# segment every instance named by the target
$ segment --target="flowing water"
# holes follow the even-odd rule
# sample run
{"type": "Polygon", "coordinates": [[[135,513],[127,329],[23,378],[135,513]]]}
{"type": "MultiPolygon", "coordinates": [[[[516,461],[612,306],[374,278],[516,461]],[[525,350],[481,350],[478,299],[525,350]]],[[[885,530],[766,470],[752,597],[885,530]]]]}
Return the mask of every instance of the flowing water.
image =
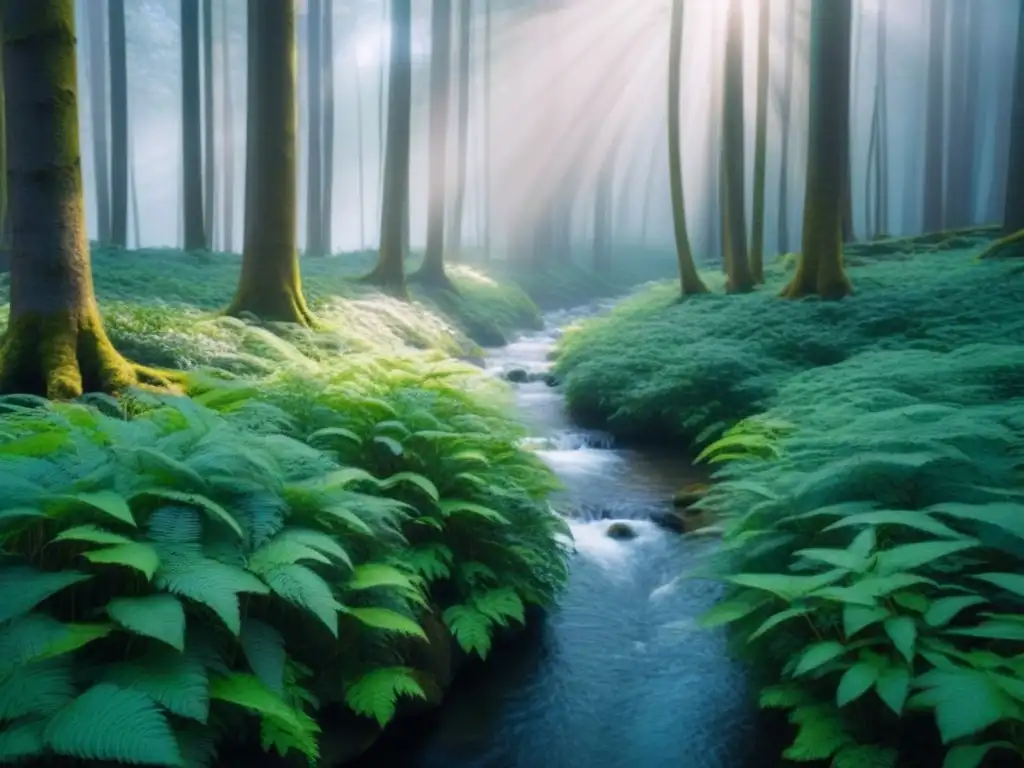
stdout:
{"type": "MultiPolygon", "coordinates": [[[[518,408],[535,436],[536,448],[566,484],[556,504],[574,518],[571,526],[576,543],[570,584],[558,607],[528,635],[493,653],[487,664],[465,668],[438,712],[387,737],[368,753],[361,765],[429,768],[741,768],[768,765],[757,749],[764,746],[741,668],[729,659],[723,634],[698,628],[697,617],[714,602],[719,589],[709,582],[679,579],[680,573],[714,551],[714,541],[685,539],[650,522],[651,513],[664,509],[673,492],[694,478],[694,471],[683,458],[615,449],[608,437],[574,428],[567,416],[560,391],[538,382],[515,385],[518,408]],[[611,521],[626,521],[638,534],[632,540],[613,540],[605,534],[611,521]]],[[[510,368],[544,372],[558,330],[530,335],[488,356],[488,367],[495,375],[510,368]]],[[[579,312],[551,314],[547,324],[554,329],[581,316],[579,312]]]]}

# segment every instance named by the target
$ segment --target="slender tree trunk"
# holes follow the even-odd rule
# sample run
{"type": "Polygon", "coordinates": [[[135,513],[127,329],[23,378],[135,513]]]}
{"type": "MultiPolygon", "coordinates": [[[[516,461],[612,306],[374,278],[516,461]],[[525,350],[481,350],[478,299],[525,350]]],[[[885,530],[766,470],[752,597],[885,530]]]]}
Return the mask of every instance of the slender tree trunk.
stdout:
{"type": "Polygon", "coordinates": [[[970,196],[970,171],[964,144],[968,124],[974,117],[965,113],[967,102],[968,47],[970,17],[968,0],[947,0],[950,4],[950,75],[948,88],[949,110],[949,129],[946,137],[945,174],[944,226],[953,228],[965,226],[968,222],[967,201],[970,196]]]}
{"type": "Polygon", "coordinates": [[[865,232],[869,238],[873,237],[877,232],[878,211],[873,203],[872,192],[872,180],[874,176],[876,187],[876,200],[878,196],[878,154],[879,108],[879,88],[876,82],[874,93],[872,112],[872,118],[869,131],[869,142],[866,163],[866,171],[864,195],[865,215],[865,232]]]}
{"type": "Polygon", "coordinates": [[[233,253],[234,215],[234,201],[235,181],[234,176],[235,142],[233,118],[233,98],[229,26],[228,21],[227,2],[221,2],[221,39],[222,59],[221,76],[222,98],[222,116],[223,210],[223,247],[226,252],[233,253]]]}
{"type": "Polygon", "coordinates": [[[109,15],[110,89],[111,121],[111,222],[110,243],[123,248],[127,245],[128,203],[128,112],[125,17],[124,0],[107,0],[109,15]]]}
{"type": "Polygon", "coordinates": [[[182,128],[184,247],[187,251],[204,250],[207,246],[204,224],[200,82],[200,13],[199,0],[181,0],[182,66],[182,128]]]}
{"type": "Polygon", "coordinates": [[[333,0],[327,0],[322,3],[323,17],[323,39],[322,43],[323,65],[323,190],[321,202],[322,226],[321,241],[326,254],[332,253],[332,240],[333,230],[332,223],[334,176],[334,47],[333,43],[334,5],[333,0]]]}
{"type": "Polygon", "coordinates": [[[1024,230],[1024,162],[1024,2],[1019,2],[1019,16],[1015,60],[1015,73],[1012,103],[1009,162],[1007,172],[1006,195],[1003,222],[1003,229],[1006,234],[1024,230]]]}
{"type": "Polygon", "coordinates": [[[812,0],[810,69],[811,75],[808,149],[802,247],[802,253],[796,273],[782,295],[790,299],[816,294],[825,299],[840,299],[852,291],[843,268],[842,220],[849,151],[850,72],[852,0],[812,0]]]}
{"type": "Polygon", "coordinates": [[[680,276],[681,295],[685,296],[707,292],[694,263],[687,227],[682,172],[680,97],[681,79],[681,62],[684,16],[684,0],[673,0],[670,33],[668,87],[668,150],[671,198],[675,240],[680,276]]]}
{"type": "Polygon", "coordinates": [[[492,81],[492,0],[485,0],[484,83],[484,129],[484,256],[488,261],[491,257],[492,235],[492,183],[491,179],[492,169],[491,101],[492,81]]]}
{"type": "Polygon", "coordinates": [[[448,191],[447,178],[447,148],[448,118],[450,109],[452,0],[432,0],[431,44],[429,162],[428,216],[426,249],[421,269],[413,276],[419,281],[448,289],[452,287],[444,271],[445,231],[445,205],[448,191]]]}
{"type": "Polygon", "coordinates": [[[202,0],[203,80],[203,95],[204,99],[203,116],[204,138],[204,219],[207,237],[206,244],[207,249],[214,248],[216,238],[215,199],[216,179],[215,175],[216,161],[215,149],[216,119],[214,108],[214,80],[212,0],[202,0]]]}
{"type": "Polygon", "coordinates": [[[947,0],[932,0],[929,12],[929,57],[927,87],[927,103],[925,147],[923,228],[927,232],[943,230],[945,142],[945,85],[944,81],[945,55],[945,40],[947,13],[947,0]]]}
{"type": "Polygon", "coordinates": [[[106,0],[92,0],[84,10],[84,19],[86,23],[90,93],[90,106],[92,121],[92,135],[97,214],[97,239],[102,243],[109,243],[111,239],[111,224],[108,139],[108,108],[106,50],[106,0]]]}
{"type": "Polygon", "coordinates": [[[890,230],[889,217],[889,194],[890,184],[888,154],[889,140],[888,106],[887,89],[888,6],[884,2],[879,5],[877,52],[877,66],[879,117],[877,180],[878,188],[876,218],[876,236],[888,235],[890,230]]]}
{"type": "Polygon", "coordinates": [[[322,241],[323,225],[322,195],[323,189],[322,171],[323,167],[322,146],[323,118],[322,114],[323,96],[321,49],[322,33],[322,0],[308,0],[307,15],[307,31],[308,125],[307,129],[308,139],[305,253],[319,256],[325,253],[322,241]]]}
{"type": "Polygon", "coordinates": [[[471,8],[471,0],[459,0],[458,20],[459,24],[458,57],[458,125],[456,180],[455,185],[451,219],[451,227],[448,239],[448,250],[452,258],[460,258],[462,242],[468,159],[468,140],[470,84],[471,8]]]}
{"type": "Polygon", "coordinates": [[[793,94],[795,34],[795,8],[796,0],[786,0],[786,33],[784,46],[785,54],[784,75],[784,87],[781,106],[780,135],[781,144],[780,155],[780,173],[778,198],[777,247],[780,253],[790,253],[789,212],[789,151],[792,138],[790,128],[793,94]]]}
{"type": "Polygon", "coordinates": [[[91,391],[121,392],[140,383],[167,385],[166,379],[128,364],[115,350],[105,333],[94,295],[85,218],[79,142],[74,8],[72,0],[38,0],[6,3],[3,54],[7,104],[8,171],[12,238],[9,324],[0,349],[0,392],[37,394],[56,399],[74,398],[91,391]]]}
{"type": "Polygon", "coordinates": [[[137,249],[141,248],[142,241],[140,209],[136,176],[133,133],[129,130],[128,162],[129,184],[129,188],[132,223],[134,234],[134,247],[137,249]]]}
{"type": "Polygon", "coordinates": [[[763,283],[765,211],[765,190],[767,155],[767,128],[769,69],[770,63],[770,3],[764,1],[759,8],[758,42],[757,100],[754,181],[754,190],[751,252],[750,257],[750,271],[755,282],[763,283]]]}
{"type": "MultiPolygon", "coordinates": [[[[10,250],[8,206],[7,147],[7,138],[5,108],[5,94],[3,56],[0,51],[0,273],[8,273],[10,266],[10,250]]],[[[0,8],[0,47],[4,38],[4,11],[0,8]]]]}
{"type": "Polygon", "coordinates": [[[295,0],[249,0],[247,42],[252,55],[247,83],[248,101],[252,111],[247,127],[257,129],[246,137],[251,149],[246,169],[247,207],[242,269],[236,295],[227,312],[235,316],[245,311],[265,320],[293,322],[306,327],[314,321],[302,293],[296,241],[297,183],[297,104],[295,0]]]}
{"type": "Polygon", "coordinates": [[[362,104],[362,83],[361,68],[357,60],[355,65],[356,101],[357,156],[358,166],[358,181],[359,201],[358,205],[359,221],[359,250],[366,248],[366,242],[365,225],[366,221],[365,200],[365,151],[362,104]]]}
{"type": "MultiPolygon", "coordinates": [[[[381,0],[380,44],[378,74],[377,106],[378,150],[378,207],[377,218],[378,222],[382,220],[383,214],[385,180],[384,179],[384,170],[386,154],[385,139],[385,87],[386,59],[390,59],[389,47],[390,43],[387,31],[389,24],[389,11],[390,3],[394,0],[381,0]]],[[[378,243],[378,250],[382,247],[382,243],[378,243]]]]}
{"type": "Polygon", "coordinates": [[[387,136],[384,169],[384,192],[381,220],[380,253],[377,265],[366,280],[401,296],[406,295],[404,261],[406,239],[404,235],[409,201],[409,175],[411,96],[411,0],[391,0],[391,43],[388,99],[387,136]]]}

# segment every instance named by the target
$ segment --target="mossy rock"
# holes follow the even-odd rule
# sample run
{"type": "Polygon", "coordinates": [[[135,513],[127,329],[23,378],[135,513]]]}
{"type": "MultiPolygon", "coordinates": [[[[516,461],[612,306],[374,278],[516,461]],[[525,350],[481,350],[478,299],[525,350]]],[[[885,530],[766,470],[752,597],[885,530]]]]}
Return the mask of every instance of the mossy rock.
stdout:
{"type": "Polygon", "coordinates": [[[981,259],[1002,258],[1019,258],[1024,257],[1024,228],[992,243],[980,256],[981,259]]]}
{"type": "Polygon", "coordinates": [[[613,522],[607,529],[605,534],[610,538],[616,540],[630,540],[636,538],[637,534],[636,530],[626,522],[613,522]]]}
{"type": "Polygon", "coordinates": [[[705,484],[691,484],[679,490],[673,498],[672,502],[674,507],[678,510],[684,511],[688,514],[695,514],[699,512],[691,508],[704,498],[710,488],[705,484]]]}

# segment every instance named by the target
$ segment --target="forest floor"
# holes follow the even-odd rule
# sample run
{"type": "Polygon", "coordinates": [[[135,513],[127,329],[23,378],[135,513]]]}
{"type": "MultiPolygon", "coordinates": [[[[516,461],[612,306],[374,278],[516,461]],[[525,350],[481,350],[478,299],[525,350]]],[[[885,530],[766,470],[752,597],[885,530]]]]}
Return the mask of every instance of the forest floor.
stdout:
{"type": "Polygon", "coordinates": [[[972,231],[850,247],[847,267],[856,294],[840,302],[789,301],[776,298],[794,266],[789,256],[769,268],[766,286],[747,296],[706,295],[679,301],[675,283],[660,284],[634,295],[607,315],[564,334],[557,363],[573,413],[585,424],[608,429],[624,440],[671,443],[704,456],[718,467],[711,490],[699,506],[720,519],[726,545],[708,572],[731,585],[728,597],[706,622],[730,625],[766,683],[761,704],[787,710],[799,734],[786,756],[798,760],[833,758],[841,765],[915,765],[941,764],[922,744],[947,750],[953,765],[979,765],[987,752],[1024,754],[1024,739],[1016,722],[1024,702],[1019,680],[1024,673],[1024,524],[1024,273],[1018,259],[978,259],[991,233],[972,231]],[[896,715],[923,711],[925,727],[900,730],[896,715]]]}

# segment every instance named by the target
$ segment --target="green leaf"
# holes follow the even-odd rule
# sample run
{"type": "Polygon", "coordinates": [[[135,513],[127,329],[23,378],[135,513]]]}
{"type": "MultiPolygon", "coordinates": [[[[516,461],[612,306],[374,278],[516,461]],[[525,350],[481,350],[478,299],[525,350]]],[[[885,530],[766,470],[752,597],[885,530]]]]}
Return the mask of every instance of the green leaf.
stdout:
{"type": "Polygon", "coordinates": [[[762,689],[759,696],[759,708],[764,709],[790,709],[812,703],[812,697],[804,685],[791,683],[780,684],[768,686],[762,689]]]}
{"type": "Polygon", "coordinates": [[[209,702],[207,672],[201,661],[197,658],[180,653],[168,647],[158,647],[142,657],[108,666],[103,675],[103,682],[111,683],[121,688],[137,690],[145,694],[175,715],[206,724],[209,713],[209,702]]]}
{"type": "Polygon", "coordinates": [[[1014,594],[1019,597],[1024,597],[1024,575],[1007,573],[985,573],[974,575],[974,578],[985,581],[1014,594]]]}
{"type": "Polygon", "coordinates": [[[417,698],[426,699],[426,694],[415,677],[415,672],[411,669],[403,667],[388,667],[371,671],[361,677],[348,687],[345,694],[346,703],[357,714],[374,718],[382,728],[392,720],[395,714],[398,697],[402,695],[417,698]]]}
{"type": "Polygon", "coordinates": [[[496,623],[507,626],[507,620],[510,619],[520,624],[525,624],[525,605],[514,589],[507,587],[488,590],[482,593],[475,593],[472,598],[473,607],[496,623]]]}
{"type": "Polygon", "coordinates": [[[127,500],[121,495],[111,491],[100,491],[95,493],[83,493],[60,495],[54,500],[63,506],[85,506],[101,512],[118,521],[135,527],[136,523],[127,500]]]}
{"type": "Polygon", "coordinates": [[[909,692],[911,675],[909,668],[902,666],[890,666],[880,672],[876,685],[876,692],[881,700],[897,715],[902,715],[907,696],[909,692]]]}
{"type": "Polygon", "coordinates": [[[113,533],[92,525],[83,525],[66,529],[53,538],[51,542],[66,541],[72,541],[108,545],[130,544],[133,540],[120,534],[113,533]]]}
{"type": "Polygon", "coordinates": [[[865,570],[868,562],[866,558],[857,553],[843,549],[810,548],[796,551],[793,556],[803,558],[838,568],[859,572],[865,570]]]}
{"type": "Polygon", "coordinates": [[[932,541],[902,545],[878,552],[876,560],[876,569],[879,574],[886,575],[910,571],[951,555],[978,546],[979,542],[973,539],[958,541],[932,541]]]}
{"type": "Polygon", "coordinates": [[[366,535],[373,536],[373,531],[367,523],[350,509],[343,504],[329,504],[324,506],[322,510],[325,514],[329,515],[346,524],[350,527],[366,535]]]}
{"type": "Polygon", "coordinates": [[[415,636],[427,641],[427,637],[420,625],[409,617],[387,608],[369,607],[356,608],[350,607],[346,612],[367,626],[381,630],[409,636],[415,636]]]}
{"type": "Polygon", "coordinates": [[[891,597],[894,603],[900,607],[918,614],[923,614],[927,612],[931,604],[928,598],[919,592],[909,591],[894,593],[891,597]]]}
{"type": "Polygon", "coordinates": [[[386,490],[402,483],[412,484],[420,489],[434,501],[436,502],[440,500],[440,493],[435,484],[426,477],[420,474],[412,472],[405,471],[396,473],[381,481],[380,487],[386,490]]]}
{"type": "Polygon", "coordinates": [[[973,627],[950,629],[945,630],[947,634],[968,637],[974,637],[998,640],[1019,641],[1024,641],[1024,624],[1012,621],[1002,620],[988,620],[973,627]]]}
{"type": "Polygon", "coordinates": [[[181,492],[160,488],[151,488],[136,492],[131,498],[146,496],[165,500],[201,509],[208,517],[229,527],[240,539],[245,537],[243,531],[237,520],[223,506],[201,494],[181,492]]]}
{"type": "Polygon", "coordinates": [[[853,744],[853,739],[845,729],[839,713],[832,708],[819,705],[809,705],[796,708],[789,717],[798,727],[797,735],[794,741],[783,753],[783,757],[793,761],[812,762],[827,759],[843,748],[853,744]]]}
{"type": "Polygon", "coordinates": [[[112,620],[131,632],[158,640],[181,652],[185,649],[185,615],[183,607],[177,598],[168,594],[154,594],[141,597],[127,598],[115,598],[107,604],[106,611],[112,620]]]}
{"type": "Polygon", "coordinates": [[[877,544],[876,530],[872,527],[867,527],[855,536],[849,547],[849,551],[867,560],[873,552],[877,544]]]}
{"type": "Polygon", "coordinates": [[[372,438],[372,442],[383,446],[393,455],[397,457],[402,456],[404,452],[404,449],[401,443],[397,440],[387,436],[377,435],[372,438]]]}
{"type": "Polygon", "coordinates": [[[320,620],[336,638],[338,633],[337,616],[340,605],[335,598],[330,586],[316,573],[305,566],[292,564],[277,566],[264,574],[264,579],[274,593],[296,606],[304,609],[320,620]]]}
{"type": "Polygon", "coordinates": [[[862,661],[848,668],[841,678],[837,689],[836,698],[837,706],[843,707],[859,698],[871,688],[877,681],[880,670],[878,664],[862,661]]]}
{"type": "Polygon", "coordinates": [[[949,502],[938,504],[929,509],[933,512],[955,518],[995,526],[1019,538],[1024,540],[1024,505],[1010,502],[992,502],[985,504],[969,504],[949,502]]]}
{"type": "Polygon", "coordinates": [[[822,641],[811,645],[803,652],[793,674],[799,676],[809,673],[838,658],[845,653],[846,649],[843,644],[833,641],[822,641]]]}
{"type": "Polygon", "coordinates": [[[909,664],[913,663],[915,652],[915,644],[917,636],[917,630],[915,620],[908,616],[896,616],[886,619],[883,623],[883,628],[892,641],[896,648],[909,664]]]}
{"type": "Polygon", "coordinates": [[[960,745],[952,747],[947,754],[942,768],[979,768],[990,751],[994,749],[1006,749],[1012,751],[1016,749],[1012,743],[1003,741],[994,741],[979,745],[960,745]]]}
{"type": "Polygon", "coordinates": [[[2,566],[0,570],[0,624],[28,612],[47,599],[66,588],[91,578],[88,574],[68,570],[53,572],[41,571],[25,566],[2,566]]]}
{"type": "Polygon", "coordinates": [[[437,544],[431,544],[404,551],[402,555],[403,562],[427,581],[433,581],[446,578],[451,574],[450,566],[453,556],[449,547],[437,544]]]}
{"type": "Polygon", "coordinates": [[[208,482],[197,472],[185,464],[157,450],[145,446],[133,449],[143,465],[144,475],[155,480],[159,483],[164,483],[178,487],[190,487],[200,491],[208,490],[208,482]]]}
{"type": "Polygon", "coordinates": [[[844,604],[843,609],[843,619],[844,633],[848,640],[867,627],[884,620],[889,616],[889,611],[885,608],[877,605],[869,606],[854,604],[844,604]]]}
{"type": "Polygon", "coordinates": [[[43,737],[46,721],[42,719],[33,719],[27,718],[6,724],[0,731],[0,764],[16,763],[31,758],[41,756],[45,748],[43,737]]]}
{"type": "Polygon", "coordinates": [[[317,551],[345,565],[350,569],[354,567],[350,556],[334,536],[318,531],[310,529],[290,527],[281,532],[276,538],[295,542],[317,551]]]}
{"type": "Polygon", "coordinates": [[[762,593],[745,590],[731,598],[719,602],[701,617],[700,622],[704,628],[711,628],[732,623],[744,618],[769,603],[771,599],[762,593]]]}
{"type": "Polygon", "coordinates": [[[438,503],[443,516],[448,517],[459,515],[464,513],[482,518],[498,524],[506,525],[510,522],[498,512],[486,506],[471,501],[447,499],[438,503]]]}
{"type": "Polygon", "coordinates": [[[774,614],[766,620],[747,638],[747,642],[751,642],[777,626],[793,618],[804,616],[808,613],[809,609],[805,608],[792,608],[774,614]]]}
{"type": "Polygon", "coordinates": [[[243,651],[251,669],[264,685],[276,693],[284,695],[285,687],[285,673],[287,657],[284,640],[278,631],[272,626],[256,619],[248,618],[243,620],[240,638],[243,651]]]}
{"type": "Polygon", "coordinates": [[[90,688],[49,722],[44,733],[45,743],[58,754],[83,760],[103,761],[168,766],[182,766],[183,762],[176,738],[168,722],[151,698],[138,690],[121,688],[109,683],[99,683],[90,688]]]}
{"type": "Polygon", "coordinates": [[[944,626],[951,622],[959,613],[968,608],[987,602],[985,598],[975,595],[963,595],[938,598],[932,602],[931,606],[925,614],[924,619],[929,626],[936,627],[944,626]]]}
{"type": "Polygon", "coordinates": [[[842,748],[833,758],[831,768],[897,768],[899,755],[898,750],[872,745],[857,744],[842,748]]]}
{"type": "Polygon", "coordinates": [[[1001,720],[1019,718],[1021,714],[1020,706],[984,672],[966,669],[947,670],[933,669],[917,677],[915,685],[924,689],[915,695],[910,702],[912,706],[933,709],[942,740],[946,744],[981,733],[1001,720]]]}
{"type": "Polygon", "coordinates": [[[844,518],[824,528],[823,532],[858,525],[868,525],[873,526],[892,525],[906,527],[939,536],[957,539],[963,538],[963,534],[945,525],[924,512],[909,510],[877,510],[857,514],[844,518]]]}
{"type": "Polygon", "coordinates": [[[73,679],[71,658],[66,656],[31,663],[15,668],[0,678],[0,721],[11,721],[25,716],[52,715],[60,710],[73,700],[77,692],[73,679]]]}
{"type": "Polygon", "coordinates": [[[161,564],[156,550],[152,545],[141,542],[132,542],[130,543],[87,552],[82,555],[94,564],[101,564],[118,565],[134,569],[144,574],[150,581],[161,564]]]}
{"type": "Polygon", "coordinates": [[[468,653],[476,653],[481,659],[486,659],[491,647],[491,621],[489,617],[470,606],[462,605],[454,605],[445,610],[443,614],[443,620],[462,649],[468,653]]]}
{"type": "Polygon", "coordinates": [[[349,441],[358,445],[362,445],[362,438],[357,434],[351,430],[338,427],[326,427],[315,431],[308,436],[307,441],[309,444],[326,442],[328,438],[340,438],[349,441]]]}
{"type": "Polygon", "coordinates": [[[813,592],[843,578],[848,572],[843,569],[836,569],[825,573],[807,576],[803,575],[783,574],[740,574],[729,576],[726,580],[734,584],[764,591],[775,595],[788,602],[792,602],[798,598],[813,592]]]}
{"type": "Polygon", "coordinates": [[[55,640],[34,659],[38,661],[71,653],[93,642],[109,635],[114,628],[111,624],[86,624],[74,623],[65,625],[66,634],[55,640]]]}
{"type": "Polygon", "coordinates": [[[352,577],[345,585],[345,590],[356,591],[384,587],[393,587],[405,590],[417,590],[418,586],[413,576],[392,566],[381,563],[368,563],[355,568],[352,577]]]}
{"type": "Polygon", "coordinates": [[[267,594],[270,589],[254,575],[242,569],[207,558],[197,557],[180,557],[163,563],[156,577],[155,584],[158,588],[205,605],[217,615],[236,637],[240,631],[240,611],[238,593],[267,594]]]}

